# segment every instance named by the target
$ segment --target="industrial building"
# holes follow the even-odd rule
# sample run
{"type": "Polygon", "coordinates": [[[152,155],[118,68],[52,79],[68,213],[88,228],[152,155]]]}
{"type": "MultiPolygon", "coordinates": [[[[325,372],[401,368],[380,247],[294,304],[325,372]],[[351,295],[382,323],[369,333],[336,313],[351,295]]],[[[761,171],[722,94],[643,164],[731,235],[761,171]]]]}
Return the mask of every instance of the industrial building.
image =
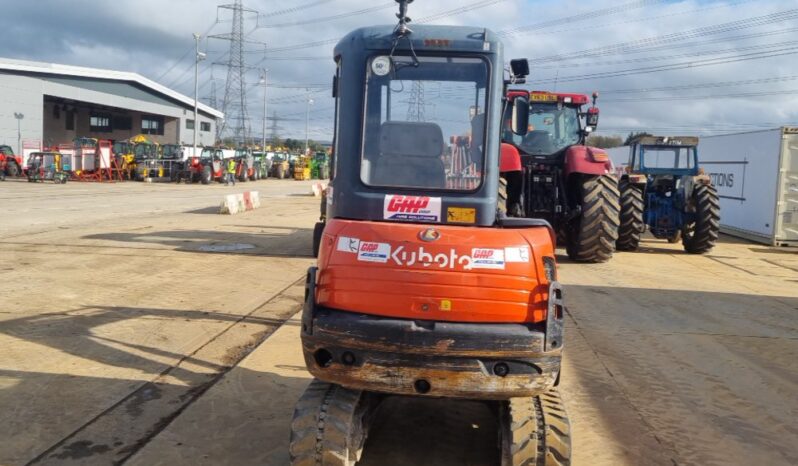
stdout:
{"type": "MultiPolygon", "coordinates": [[[[21,154],[23,145],[29,144],[49,146],[72,142],[75,137],[89,137],[102,139],[123,140],[139,134],[147,134],[160,143],[194,143],[194,99],[172,90],[136,73],[0,58],[0,144],[8,144],[21,154]]],[[[214,145],[217,121],[223,118],[223,113],[201,103],[198,107],[199,122],[197,140],[202,145],[214,145]]]]}

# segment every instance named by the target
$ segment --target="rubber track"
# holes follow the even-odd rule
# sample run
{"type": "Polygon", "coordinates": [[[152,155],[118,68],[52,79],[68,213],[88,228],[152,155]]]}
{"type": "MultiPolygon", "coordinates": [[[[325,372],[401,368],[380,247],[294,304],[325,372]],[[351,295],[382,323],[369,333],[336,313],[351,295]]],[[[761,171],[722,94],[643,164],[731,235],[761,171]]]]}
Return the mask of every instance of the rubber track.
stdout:
{"type": "Polygon", "coordinates": [[[585,177],[581,185],[582,212],[580,217],[577,221],[577,227],[568,242],[568,255],[573,260],[583,262],[605,262],[611,259],[618,236],[618,228],[620,221],[620,214],[619,193],[616,177],[609,175],[585,177]]]}
{"type": "Polygon", "coordinates": [[[720,207],[718,195],[714,186],[708,185],[698,185],[695,190],[693,195],[696,206],[696,221],[692,235],[683,235],[683,244],[684,248],[688,253],[699,254],[705,253],[711,250],[714,246],[719,234],[720,207]]]}
{"type": "Polygon", "coordinates": [[[623,180],[619,183],[620,199],[620,222],[618,230],[618,239],[616,243],[617,250],[628,251],[632,251],[637,249],[639,244],[641,233],[645,230],[644,217],[644,203],[642,190],[637,186],[628,182],[627,180],[623,180]]]}
{"type": "Polygon", "coordinates": [[[360,421],[357,417],[358,406],[363,396],[363,391],[345,389],[338,385],[327,383],[314,379],[305,391],[296,406],[291,426],[291,434],[289,450],[292,466],[353,466],[356,462],[359,452],[353,450],[351,445],[360,421]]]}
{"type": "Polygon", "coordinates": [[[556,389],[536,397],[515,398],[508,400],[503,429],[507,436],[503,450],[502,466],[570,466],[571,446],[570,425],[563,403],[556,389]]]}

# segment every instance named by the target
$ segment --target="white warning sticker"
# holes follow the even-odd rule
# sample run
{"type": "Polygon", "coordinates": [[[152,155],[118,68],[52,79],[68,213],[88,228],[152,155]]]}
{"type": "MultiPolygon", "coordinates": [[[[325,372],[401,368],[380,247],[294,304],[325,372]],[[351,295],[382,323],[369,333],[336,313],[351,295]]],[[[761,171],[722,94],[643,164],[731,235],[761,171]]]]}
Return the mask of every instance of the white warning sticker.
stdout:
{"type": "Polygon", "coordinates": [[[519,247],[509,247],[505,248],[505,259],[507,263],[529,263],[530,252],[528,246],[521,246],[519,247]]]}
{"type": "Polygon", "coordinates": [[[360,240],[356,238],[346,237],[342,236],[338,238],[337,247],[337,251],[357,254],[359,250],[360,240]]]}

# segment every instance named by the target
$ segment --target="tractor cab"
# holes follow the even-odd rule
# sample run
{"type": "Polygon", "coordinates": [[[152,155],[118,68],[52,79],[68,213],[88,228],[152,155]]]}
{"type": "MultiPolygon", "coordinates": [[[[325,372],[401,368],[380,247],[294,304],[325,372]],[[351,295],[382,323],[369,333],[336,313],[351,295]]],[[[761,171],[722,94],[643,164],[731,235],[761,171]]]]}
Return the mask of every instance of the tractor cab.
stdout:
{"type": "Polygon", "coordinates": [[[182,146],[177,144],[166,144],[162,146],[162,158],[165,160],[182,160],[184,152],[182,146]]]}
{"type": "Polygon", "coordinates": [[[699,174],[697,149],[698,137],[644,137],[631,144],[629,164],[630,173],[655,176],[660,175],[670,175],[674,177],[687,176],[695,176],[699,174]]]}
{"type": "MultiPolygon", "coordinates": [[[[528,157],[536,163],[545,163],[560,159],[568,148],[578,145],[584,145],[586,136],[595,130],[598,120],[598,108],[594,106],[582,113],[581,107],[589,103],[587,95],[533,91],[529,94],[529,114],[528,127],[525,134],[514,134],[511,127],[512,103],[505,112],[502,142],[511,144],[519,150],[522,157],[528,157]]],[[[509,91],[508,96],[526,95],[526,91],[509,91]]]]}
{"type": "Polygon", "coordinates": [[[158,145],[150,142],[139,142],[134,147],[134,158],[136,162],[141,162],[149,160],[154,160],[158,158],[158,145]]]}

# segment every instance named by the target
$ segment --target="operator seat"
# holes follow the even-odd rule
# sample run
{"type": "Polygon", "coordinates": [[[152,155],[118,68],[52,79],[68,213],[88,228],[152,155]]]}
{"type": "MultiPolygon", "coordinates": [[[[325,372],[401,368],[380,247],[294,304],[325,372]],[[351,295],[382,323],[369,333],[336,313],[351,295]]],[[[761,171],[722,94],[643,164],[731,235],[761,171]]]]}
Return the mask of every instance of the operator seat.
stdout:
{"type": "Polygon", "coordinates": [[[446,179],[444,165],[441,157],[444,146],[442,131],[436,123],[416,122],[400,122],[388,121],[383,123],[380,130],[379,157],[374,164],[373,175],[369,184],[388,186],[405,186],[439,188],[446,188],[446,179]]]}
{"type": "Polygon", "coordinates": [[[542,153],[549,154],[555,151],[555,148],[551,140],[550,134],[548,131],[538,130],[534,130],[527,133],[523,138],[522,147],[528,150],[537,150],[542,153]]]}

